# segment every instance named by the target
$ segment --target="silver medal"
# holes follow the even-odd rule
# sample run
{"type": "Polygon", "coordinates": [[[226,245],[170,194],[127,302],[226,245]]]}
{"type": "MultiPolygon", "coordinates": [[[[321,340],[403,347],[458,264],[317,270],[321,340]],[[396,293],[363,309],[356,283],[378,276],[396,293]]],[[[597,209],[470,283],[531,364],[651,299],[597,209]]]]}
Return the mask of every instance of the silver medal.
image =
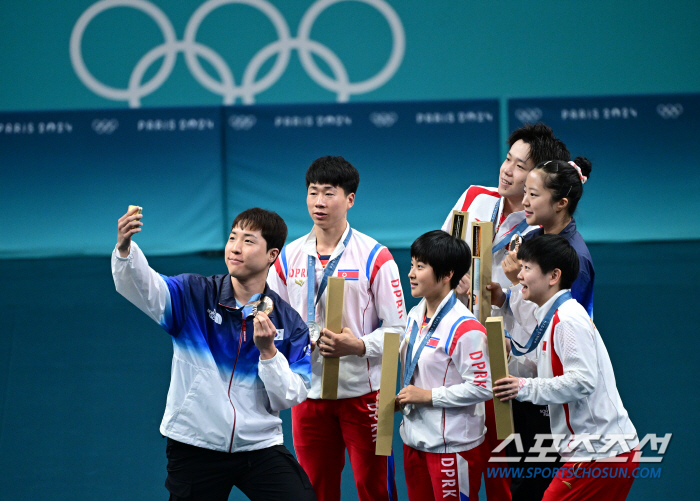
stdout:
{"type": "Polygon", "coordinates": [[[321,328],[319,324],[313,321],[308,321],[307,324],[309,331],[311,341],[315,343],[319,340],[321,333],[321,328]]]}
{"type": "Polygon", "coordinates": [[[516,233],[513,237],[512,237],[507,249],[510,252],[518,252],[520,246],[522,245],[523,239],[520,235],[516,233]]]}
{"type": "Polygon", "coordinates": [[[400,406],[402,414],[406,416],[408,416],[412,410],[413,408],[413,404],[405,404],[400,406]]]}

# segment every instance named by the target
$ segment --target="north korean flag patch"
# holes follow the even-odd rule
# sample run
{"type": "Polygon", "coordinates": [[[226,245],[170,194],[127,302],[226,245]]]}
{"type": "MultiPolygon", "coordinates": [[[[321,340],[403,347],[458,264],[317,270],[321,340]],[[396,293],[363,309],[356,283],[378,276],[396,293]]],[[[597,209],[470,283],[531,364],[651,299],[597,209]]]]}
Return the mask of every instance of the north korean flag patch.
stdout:
{"type": "Polygon", "coordinates": [[[437,348],[440,339],[435,337],[431,337],[426,344],[426,346],[434,349],[437,348]]]}
{"type": "Polygon", "coordinates": [[[354,269],[356,270],[338,270],[338,272],[337,276],[345,279],[346,280],[352,280],[356,281],[359,280],[359,269],[354,269]]]}

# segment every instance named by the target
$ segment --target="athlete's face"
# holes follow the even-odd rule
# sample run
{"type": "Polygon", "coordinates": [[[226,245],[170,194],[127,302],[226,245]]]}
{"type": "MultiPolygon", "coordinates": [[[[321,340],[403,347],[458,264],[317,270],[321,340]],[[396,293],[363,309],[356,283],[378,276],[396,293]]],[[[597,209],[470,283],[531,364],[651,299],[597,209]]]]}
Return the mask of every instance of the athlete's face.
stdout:
{"type": "Polygon", "coordinates": [[[412,258],[411,263],[411,267],[408,276],[410,281],[411,293],[412,297],[424,297],[429,299],[439,297],[445,292],[446,284],[449,284],[449,280],[451,275],[438,280],[432,267],[428,264],[412,258]]]}
{"type": "Polygon", "coordinates": [[[522,196],[527,175],[535,166],[533,160],[529,158],[530,150],[530,145],[521,140],[517,140],[511,147],[504,162],[501,167],[499,176],[498,191],[502,197],[519,199],[522,196]]]}
{"type": "Polygon", "coordinates": [[[354,204],[355,193],[346,195],[342,188],[329,185],[311,183],[307,190],[307,207],[310,215],[315,225],[323,229],[330,229],[342,225],[343,229],[345,228],[347,212],[354,204]]]}
{"type": "Polygon", "coordinates": [[[522,295],[523,299],[533,302],[539,306],[543,305],[548,300],[559,290],[557,286],[561,273],[558,268],[548,273],[543,273],[539,265],[535,262],[522,260],[521,263],[521,269],[517,277],[522,285],[522,295]]]}
{"type": "Polygon", "coordinates": [[[565,207],[567,202],[565,198],[557,202],[553,201],[551,191],[544,186],[545,173],[541,170],[533,170],[528,174],[525,186],[525,191],[522,204],[525,212],[526,220],[529,225],[542,225],[546,227],[556,221],[558,216],[565,207]]]}
{"type": "Polygon", "coordinates": [[[225,248],[225,260],[230,275],[235,278],[242,281],[260,274],[267,274],[270,264],[273,263],[279,252],[278,248],[267,250],[267,243],[261,234],[261,230],[253,230],[249,228],[244,229],[237,225],[232,230],[225,248]]]}

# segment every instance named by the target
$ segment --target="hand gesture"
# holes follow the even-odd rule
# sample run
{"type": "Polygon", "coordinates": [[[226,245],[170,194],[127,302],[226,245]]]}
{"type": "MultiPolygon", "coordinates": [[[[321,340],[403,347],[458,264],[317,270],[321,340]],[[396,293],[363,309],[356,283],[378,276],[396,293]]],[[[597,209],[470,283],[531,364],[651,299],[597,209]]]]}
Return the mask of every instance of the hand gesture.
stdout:
{"type": "Polygon", "coordinates": [[[413,385],[408,385],[401,389],[399,393],[396,397],[396,403],[402,406],[407,404],[428,405],[432,405],[432,391],[419,388],[413,385]]]}
{"type": "Polygon", "coordinates": [[[471,291],[471,278],[469,273],[466,273],[460,280],[455,290],[457,294],[465,295],[469,295],[471,291]]]}
{"type": "Polygon", "coordinates": [[[491,291],[491,304],[499,308],[503,306],[506,296],[501,287],[499,283],[495,282],[491,282],[491,283],[485,286],[487,290],[491,291]]]}
{"type": "Polygon", "coordinates": [[[121,257],[128,257],[130,250],[131,239],[134,234],[140,232],[143,224],[141,221],[143,215],[138,213],[141,207],[135,207],[130,211],[129,211],[118,220],[118,232],[117,249],[121,257]]]}
{"type": "Polygon", "coordinates": [[[501,264],[503,270],[508,279],[514,284],[518,284],[519,282],[517,275],[519,274],[521,267],[520,262],[517,258],[517,252],[513,251],[509,251],[506,255],[504,259],[501,264]]]}
{"type": "Polygon", "coordinates": [[[336,334],[325,328],[321,332],[321,336],[319,340],[320,353],[324,356],[337,358],[348,355],[355,355],[360,356],[364,355],[366,349],[364,342],[356,337],[349,327],[344,327],[340,334],[336,334]]]}
{"type": "Polygon", "coordinates": [[[503,402],[515,399],[518,394],[520,386],[520,378],[513,376],[506,376],[508,377],[496,381],[493,385],[494,396],[503,402]]]}
{"type": "Polygon", "coordinates": [[[265,312],[258,312],[253,321],[254,329],[254,335],[253,337],[254,343],[260,352],[260,356],[261,360],[265,360],[273,358],[276,354],[277,350],[274,344],[274,340],[277,330],[265,312]]]}

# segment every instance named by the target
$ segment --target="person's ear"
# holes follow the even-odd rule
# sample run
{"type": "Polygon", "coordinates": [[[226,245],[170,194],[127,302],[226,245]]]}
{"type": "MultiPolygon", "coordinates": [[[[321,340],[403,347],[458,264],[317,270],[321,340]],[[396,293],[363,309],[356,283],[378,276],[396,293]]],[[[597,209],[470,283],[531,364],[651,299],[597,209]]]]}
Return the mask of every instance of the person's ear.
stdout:
{"type": "Polygon", "coordinates": [[[561,276],[561,270],[557,268],[556,268],[549,273],[549,286],[553,286],[560,282],[561,276]]]}
{"type": "Polygon", "coordinates": [[[454,270],[451,271],[441,279],[441,283],[444,284],[449,283],[452,278],[454,274],[454,270]]]}
{"type": "Polygon", "coordinates": [[[348,204],[348,209],[352,208],[354,205],[355,197],[355,193],[351,193],[346,197],[348,204]]]}
{"type": "Polygon", "coordinates": [[[268,250],[267,255],[268,253],[268,261],[271,266],[274,263],[278,256],[280,252],[280,250],[276,248],[275,248],[268,250]]]}
{"type": "Polygon", "coordinates": [[[564,197],[556,203],[556,211],[559,212],[566,209],[568,207],[569,203],[569,199],[566,197],[564,197]]]}

